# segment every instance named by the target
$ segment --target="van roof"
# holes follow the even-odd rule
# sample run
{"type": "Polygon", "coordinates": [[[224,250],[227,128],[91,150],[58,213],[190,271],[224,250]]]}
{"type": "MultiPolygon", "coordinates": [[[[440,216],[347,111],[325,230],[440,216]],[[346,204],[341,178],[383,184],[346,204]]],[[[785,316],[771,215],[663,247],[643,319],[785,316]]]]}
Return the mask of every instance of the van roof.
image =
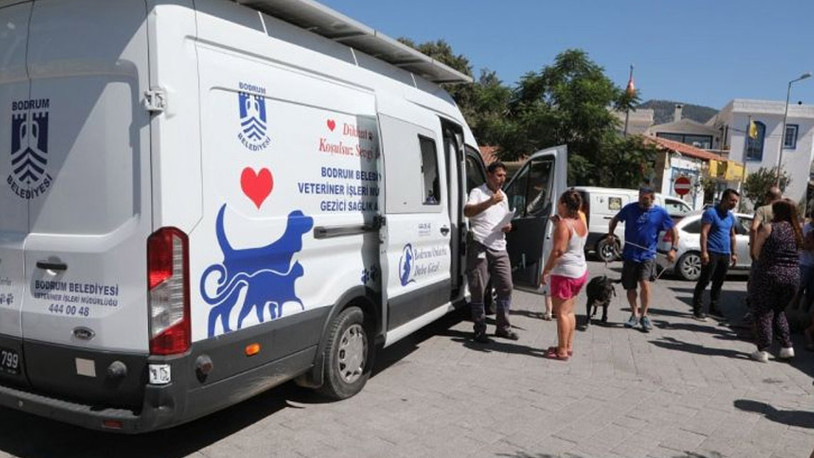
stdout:
{"type": "Polygon", "coordinates": [[[471,83],[474,79],[374,29],[313,0],[236,0],[236,2],[275,17],[322,36],[358,50],[422,77],[434,83],[471,83]]]}

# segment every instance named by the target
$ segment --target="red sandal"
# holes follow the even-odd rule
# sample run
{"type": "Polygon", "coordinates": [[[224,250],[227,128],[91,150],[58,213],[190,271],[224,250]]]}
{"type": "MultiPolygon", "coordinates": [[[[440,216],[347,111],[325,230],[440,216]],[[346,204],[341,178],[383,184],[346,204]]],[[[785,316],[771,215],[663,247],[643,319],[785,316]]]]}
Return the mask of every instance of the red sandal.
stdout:
{"type": "Polygon", "coordinates": [[[562,361],[568,361],[569,357],[568,355],[563,356],[559,355],[557,351],[558,351],[557,347],[550,347],[545,351],[544,356],[545,358],[550,359],[562,361]]]}

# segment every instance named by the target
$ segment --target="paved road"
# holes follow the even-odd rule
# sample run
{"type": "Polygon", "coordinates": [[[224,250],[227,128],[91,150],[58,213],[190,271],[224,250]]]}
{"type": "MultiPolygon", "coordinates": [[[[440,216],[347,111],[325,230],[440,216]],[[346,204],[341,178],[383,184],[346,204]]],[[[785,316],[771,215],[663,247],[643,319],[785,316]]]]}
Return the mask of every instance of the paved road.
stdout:
{"type": "MultiPolygon", "coordinates": [[[[629,312],[622,293],[613,301],[609,326],[595,326],[576,335],[575,355],[568,363],[543,359],[541,350],[556,343],[556,323],[541,320],[541,297],[519,291],[515,295],[515,323],[521,336],[517,343],[498,339],[488,347],[470,342],[470,323],[453,314],[379,354],[377,371],[362,393],[344,402],[326,403],[310,392],[288,384],[224,411],[176,429],[133,438],[91,432],[0,408],[0,456],[45,457],[58,456],[221,457],[290,456],[321,457],[400,456],[602,457],[806,457],[814,447],[814,413],[811,402],[814,353],[806,353],[797,335],[798,357],[790,364],[773,361],[765,365],[747,359],[754,347],[724,323],[691,321],[688,307],[693,284],[663,278],[656,283],[652,316],[656,328],[649,334],[621,327],[629,312]]],[[[723,312],[732,321],[743,315],[744,278],[731,277],[725,285],[723,312]]],[[[591,263],[592,274],[607,271],[618,278],[618,263],[609,270],[602,263],[591,263]]]]}

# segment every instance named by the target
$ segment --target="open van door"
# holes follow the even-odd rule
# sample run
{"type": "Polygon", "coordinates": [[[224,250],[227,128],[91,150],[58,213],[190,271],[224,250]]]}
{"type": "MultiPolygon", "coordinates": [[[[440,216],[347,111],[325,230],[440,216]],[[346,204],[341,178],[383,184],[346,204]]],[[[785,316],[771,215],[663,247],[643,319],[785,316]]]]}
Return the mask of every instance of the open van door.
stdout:
{"type": "Polygon", "coordinates": [[[0,176],[4,182],[0,186],[0,381],[23,384],[25,379],[22,355],[21,305],[26,288],[25,275],[24,242],[30,230],[28,201],[25,197],[29,187],[29,138],[27,134],[31,132],[32,118],[29,83],[26,66],[26,54],[29,18],[33,4],[29,2],[0,7],[0,21],[4,26],[0,38],[0,110],[3,114],[0,132],[0,149],[4,152],[0,161],[0,176]]]}
{"type": "Polygon", "coordinates": [[[556,201],[566,188],[567,174],[567,146],[561,145],[534,153],[504,187],[510,206],[515,212],[515,218],[512,222],[512,231],[507,234],[507,249],[510,259],[514,285],[519,288],[537,290],[544,263],[551,250],[552,236],[552,227],[548,218],[556,213],[556,201]]]}

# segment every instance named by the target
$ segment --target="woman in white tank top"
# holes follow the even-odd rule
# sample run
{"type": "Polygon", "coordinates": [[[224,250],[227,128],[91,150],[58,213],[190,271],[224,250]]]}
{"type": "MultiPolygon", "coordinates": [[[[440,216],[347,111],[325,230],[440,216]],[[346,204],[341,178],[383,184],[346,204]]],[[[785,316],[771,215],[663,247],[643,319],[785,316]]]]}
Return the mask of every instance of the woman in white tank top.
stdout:
{"type": "Polygon", "coordinates": [[[573,353],[573,339],[576,327],[576,318],[574,312],[574,303],[579,292],[587,281],[588,273],[584,252],[588,231],[585,222],[579,215],[579,211],[582,206],[581,194],[572,189],[563,193],[558,200],[557,207],[558,215],[553,218],[555,225],[553,233],[553,244],[552,251],[545,265],[541,280],[541,284],[549,283],[549,289],[557,319],[558,347],[548,347],[544,355],[548,358],[566,361],[573,353]]]}

